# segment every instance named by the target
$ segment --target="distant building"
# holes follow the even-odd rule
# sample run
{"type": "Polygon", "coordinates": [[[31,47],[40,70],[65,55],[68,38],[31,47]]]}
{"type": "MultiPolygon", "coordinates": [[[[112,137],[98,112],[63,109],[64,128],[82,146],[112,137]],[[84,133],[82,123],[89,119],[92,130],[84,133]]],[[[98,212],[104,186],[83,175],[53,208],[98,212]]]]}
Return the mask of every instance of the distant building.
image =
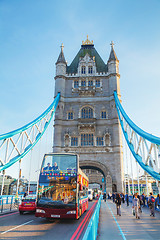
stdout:
{"type": "MultiPolygon", "coordinates": [[[[27,179],[21,178],[19,182],[19,190],[18,194],[21,195],[22,195],[27,191],[28,193],[28,186],[29,188],[29,194],[36,194],[37,182],[35,181],[30,181],[30,188],[29,185],[29,181],[27,179]]],[[[15,179],[10,185],[10,195],[15,195],[17,190],[17,181],[19,180],[15,179]]]]}
{"type": "MultiPolygon", "coordinates": [[[[4,179],[4,182],[3,195],[9,195],[10,185],[14,180],[15,182],[15,179],[8,175],[6,175],[4,179]]],[[[3,177],[4,176],[0,175],[0,193],[1,191],[2,185],[3,177]]]]}
{"type": "MultiPolygon", "coordinates": [[[[147,187],[148,189],[148,193],[152,192],[154,194],[152,195],[157,195],[159,192],[158,187],[156,183],[155,179],[148,175],[147,176],[147,186],[146,183],[146,179],[145,175],[143,175],[139,177],[139,184],[140,194],[145,193],[146,196],[147,194],[147,187]]],[[[126,188],[126,193],[129,193],[130,191],[131,194],[138,192],[138,181],[137,179],[133,179],[133,187],[132,184],[132,180],[129,176],[125,175],[125,180],[124,184],[126,188]],[[129,178],[129,189],[128,186],[128,176],[129,178]],[[134,190],[133,188],[134,185],[134,190]]]]}
{"type": "MultiPolygon", "coordinates": [[[[20,179],[19,184],[19,189],[18,194],[22,195],[23,193],[24,195],[25,191],[27,191],[27,185],[28,181],[25,179],[20,179]]],[[[16,178],[10,185],[10,192],[9,190],[10,195],[15,195],[17,190],[17,184],[18,180],[16,178]]]]}
{"type": "MultiPolygon", "coordinates": [[[[37,181],[30,181],[30,185],[29,192],[31,194],[36,194],[37,185],[37,181]]],[[[27,192],[28,190],[29,181],[27,184],[27,192]]]]}

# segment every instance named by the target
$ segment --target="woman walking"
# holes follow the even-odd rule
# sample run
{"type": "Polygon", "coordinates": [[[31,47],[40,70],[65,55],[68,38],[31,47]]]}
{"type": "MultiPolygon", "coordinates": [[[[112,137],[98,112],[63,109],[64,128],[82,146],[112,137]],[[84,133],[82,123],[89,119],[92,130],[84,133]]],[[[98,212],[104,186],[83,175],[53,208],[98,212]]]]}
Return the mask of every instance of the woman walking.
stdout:
{"type": "Polygon", "coordinates": [[[117,211],[117,215],[121,216],[121,199],[120,194],[117,193],[116,196],[115,200],[117,211]]]}
{"type": "Polygon", "coordinates": [[[133,206],[132,207],[134,212],[135,210],[135,215],[137,219],[140,219],[140,201],[137,196],[139,195],[136,193],[134,195],[133,202],[133,206]]]}

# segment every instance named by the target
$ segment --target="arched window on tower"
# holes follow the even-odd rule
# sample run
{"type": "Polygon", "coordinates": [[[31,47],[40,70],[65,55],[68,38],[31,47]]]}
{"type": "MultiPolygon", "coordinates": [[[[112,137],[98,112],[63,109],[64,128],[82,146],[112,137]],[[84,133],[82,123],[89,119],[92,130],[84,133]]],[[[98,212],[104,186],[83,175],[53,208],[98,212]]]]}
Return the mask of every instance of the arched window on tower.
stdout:
{"type": "Polygon", "coordinates": [[[96,87],[100,87],[100,80],[96,80],[96,87]]]}
{"type": "Polygon", "coordinates": [[[93,81],[91,80],[88,81],[88,86],[91,87],[93,86],[93,81]]]}
{"type": "Polygon", "coordinates": [[[79,81],[75,80],[74,83],[74,88],[78,88],[79,86],[79,81]]]}
{"type": "Polygon", "coordinates": [[[68,120],[72,120],[73,118],[73,112],[71,111],[69,112],[68,113],[68,120]]]}
{"type": "Polygon", "coordinates": [[[93,73],[93,69],[92,66],[89,66],[88,69],[88,74],[92,74],[93,73]]]}
{"type": "Polygon", "coordinates": [[[86,68],[87,67],[83,66],[81,68],[81,73],[84,74],[86,73],[86,68]]]}
{"type": "Polygon", "coordinates": [[[102,119],[106,119],[107,118],[107,114],[105,110],[102,110],[101,113],[101,117],[102,119]]]}
{"type": "Polygon", "coordinates": [[[84,107],[81,111],[81,118],[86,119],[94,118],[93,117],[93,109],[89,107],[84,107]]]}

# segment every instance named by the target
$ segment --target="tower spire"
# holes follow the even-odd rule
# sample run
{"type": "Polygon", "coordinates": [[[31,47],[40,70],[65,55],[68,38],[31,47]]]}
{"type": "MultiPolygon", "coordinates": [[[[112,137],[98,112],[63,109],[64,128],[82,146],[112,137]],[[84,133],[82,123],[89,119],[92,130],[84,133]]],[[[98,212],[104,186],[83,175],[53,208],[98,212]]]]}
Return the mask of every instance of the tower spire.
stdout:
{"type": "Polygon", "coordinates": [[[117,61],[118,61],[118,59],[114,50],[114,43],[112,40],[110,44],[111,46],[111,50],[108,62],[112,60],[117,61]]]}
{"type": "Polygon", "coordinates": [[[113,49],[114,46],[114,42],[112,40],[110,44],[113,49]]]}
{"type": "Polygon", "coordinates": [[[62,43],[60,47],[61,47],[61,51],[63,52],[64,44],[62,43]]]}
{"type": "Polygon", "coordinates": [[[64,46],[63,43],[62,43],[60,47],[61,47],[61,52],[60,53],[57,61],[56,64],[61,63],[65,63],[66,65],[66,62],[63,51],[64,46]]]}

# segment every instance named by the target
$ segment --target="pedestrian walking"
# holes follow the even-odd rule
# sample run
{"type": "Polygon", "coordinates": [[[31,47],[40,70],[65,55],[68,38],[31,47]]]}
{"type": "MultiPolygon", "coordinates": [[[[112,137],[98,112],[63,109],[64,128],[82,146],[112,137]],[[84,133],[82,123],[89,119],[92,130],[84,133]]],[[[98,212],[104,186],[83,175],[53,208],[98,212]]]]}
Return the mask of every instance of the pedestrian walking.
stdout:
{"type": "Polygon", "coordinates": [[[141,206],[143,205],[142,196],[141,195],[137,195],[138,200],[139,198],[140,208],[139,209],[142,214],[142,210],[141,206]]]}
{"type": "Polygon", "coordinates": [[[104,193],[103,196],[104,201],[106,202],[106,193],[104,193]]]}
{"type": "Polygon", "coordinates": [[[144,193],[140,196],[142,197],[143,207],[145,207],[145,202],[146,198],[144,193]]]}
{"type": "Polygon", "coordinates": [[[121,198],[120,194],[117,193],[116,196],[115,200],[117,211],[117,215],[121,216],[121,198]]]}
{"type": "Polygon", "coordinates": [[[23,197],[25,198],[28,194],[27,191],[25,192],[23,197]]]}
{"type": "Polygon", "coordinates": [[[113,203],[115,200],[115,193],[113,193],[112,195],[113,203]]]}
{"type": "Polygon", "coordinates": [[[150,216],[156,217],[155,216],[155,199],[153,195],[152,194],[151,192],[150,195],[148,199],[148,204],[150,211],[150,216]]]}
{"type": "Polygon", "coordinates": [[[129,197],[127,192],[126,197],[127,206],[129,206],[129,197]]]}
{"type": "Polygon", "coordinates": [[[123,193],[121,193],[121,198],[123,203],[125,203],[125,197],[123,193]]]}
{"type": "Polygon", "coordinates": [[[134,204],[132,205],[133,211],[133,215],[137,216],[136,217],[136,219],[140,219],[140,201],[137,196],[139,195],[136,193],[135,192],[134,197],[132,203],[134,204]]]}
{"type": "Polygon", "coordinates": [[[160,206],[160,195],[158,193],[155,203],[156,201],[155,205],[156,203],[156,208],[158,208],[159,210],[160,206]]]}

